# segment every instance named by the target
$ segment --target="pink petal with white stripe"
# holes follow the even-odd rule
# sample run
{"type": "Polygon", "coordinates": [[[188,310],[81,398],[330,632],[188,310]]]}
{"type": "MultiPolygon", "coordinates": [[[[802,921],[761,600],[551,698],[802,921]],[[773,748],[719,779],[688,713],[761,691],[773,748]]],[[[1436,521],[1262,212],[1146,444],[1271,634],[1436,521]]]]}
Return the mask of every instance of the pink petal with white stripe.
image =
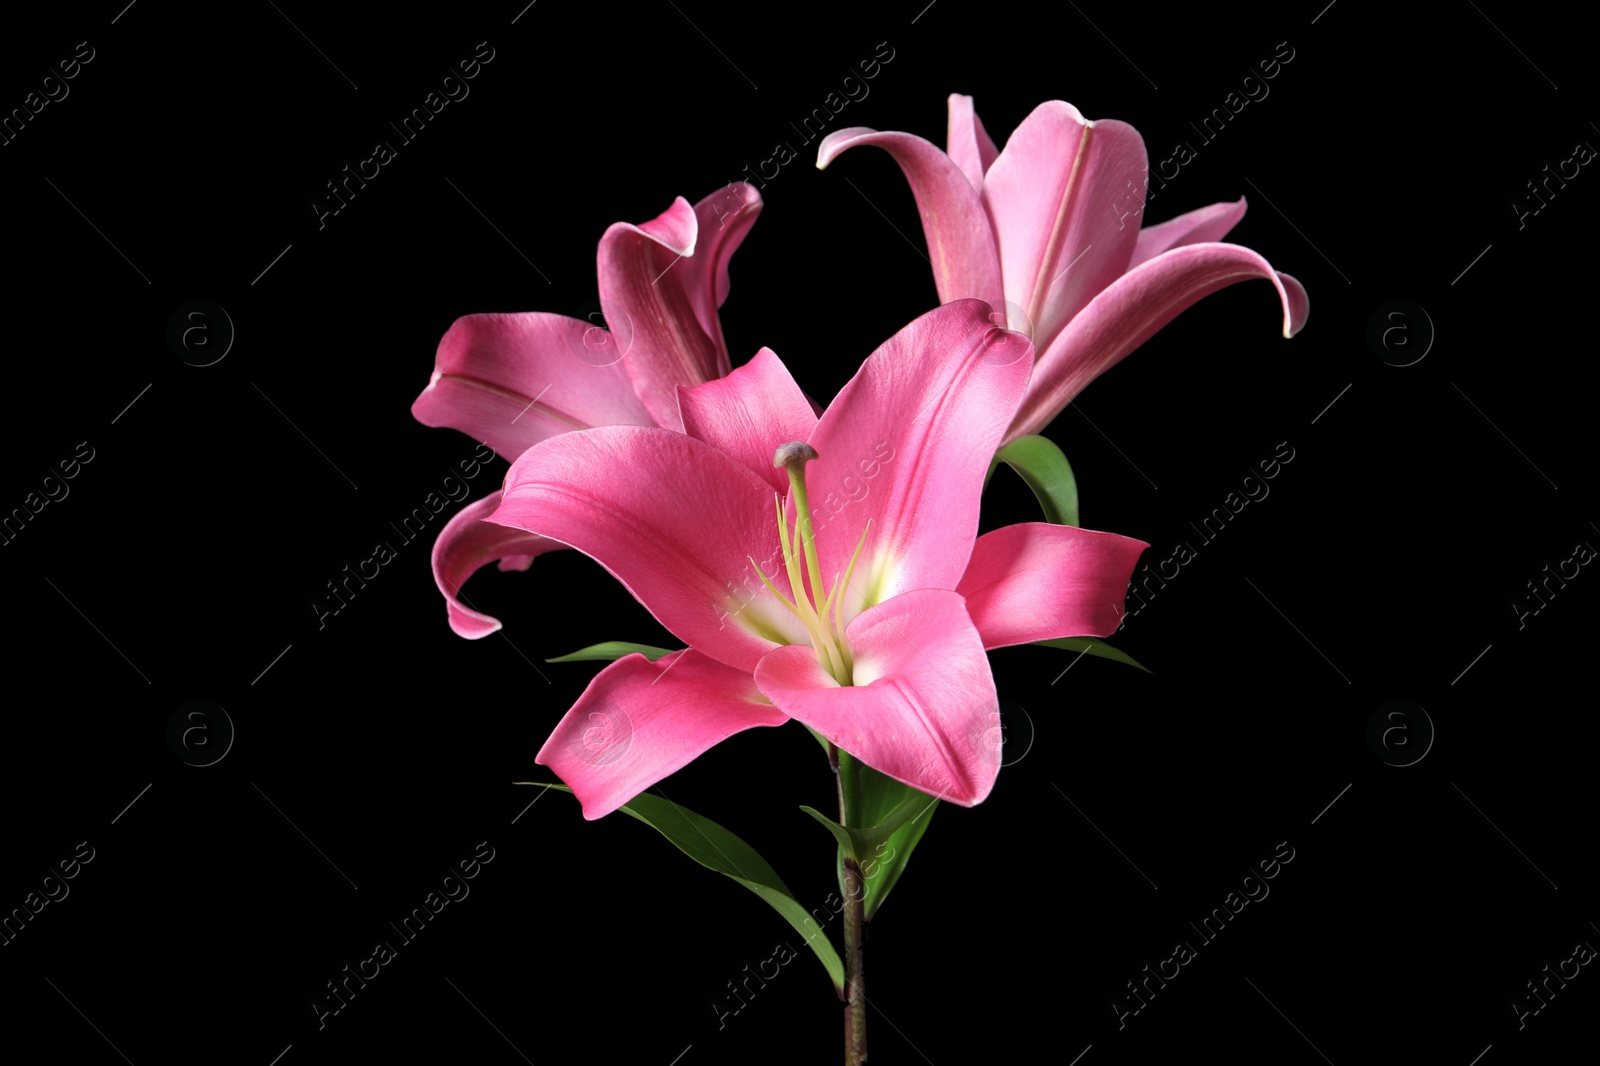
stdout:
{"type": "Polygon", "coordinates": [[[799,720],[878,771],[939,798],[965,806],[981,803],[993,787],[999,767],[992,735],[998,703],[992,674],[978,633],[957,593],[940,589],[921,589],[897,596],[862,613],[848,626],[847,637],[856,657],[853,686],[841,686],[821,668],[810,647],[780,647],[762,659],[755,672],[756,683],[777,708],[799,720]]]}
{"type": "Polygon", "coordinates": [[[432,379],[411,407],[414,417],[427,426],[453,428],[488,444],[509,461],[550,435],[605,424],[654,424],[650,414],[639,402],[622,365],[599,365],[584,356],[592,326],[567,316],[542,313],[468,315],[457,319],[439,342],[432,379]]]}
{"type": "Polygon", "coordinates": [[[977,528],[980,496],[989,463],[1028,384],[1034,348],[1025,336],[993,325],[991,307],[977,300],[951,302],[914,320],[872,353],[822,416],[809,442],[820,456],[806,468],[822,574],[829,585],[847,570],[862,532],[871,524],[845,615],[904,591],[920,588],[954,588],[965,570],[977,528]]]}
{"type": "Polygon", "coordinates": [[[1143,205],[1146,154],[1142,138],[1129,124],[1114,120],[1087,121],[1071,104],[1051,100],[1037,107],[1015,130],[985,176],[983,195],[998,246],[1008,312],[1013,328],[1028,328],[1041,347],[1076,313],[1125,270],[1139,233],[1112,208],[1143,205]],[[1018,322],[1018,308],[1027,318],[1018,322]]]}

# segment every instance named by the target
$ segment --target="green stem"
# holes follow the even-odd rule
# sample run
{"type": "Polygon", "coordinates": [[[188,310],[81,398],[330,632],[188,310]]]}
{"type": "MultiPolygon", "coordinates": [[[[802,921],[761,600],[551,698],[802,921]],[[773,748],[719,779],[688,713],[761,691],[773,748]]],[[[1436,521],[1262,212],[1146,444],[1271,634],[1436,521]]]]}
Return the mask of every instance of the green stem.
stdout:
{"type": "MultiPolygon", "coordinates": [[[[841,848],[841,882],[844,892],[844,925],[846,982],[845,1025],[846,1066],[863,1066],[867,1061],[866,1022],[866,1001],[864,975],[864,943],[866,934],[865,903],[865,880],[855,858],[845,855],[841,848]]],[[[861,817],[858,761],[853,756],[830,745],[830,759],[838,776],[842,826],[852,827],[860,825],[861,817]]]]}

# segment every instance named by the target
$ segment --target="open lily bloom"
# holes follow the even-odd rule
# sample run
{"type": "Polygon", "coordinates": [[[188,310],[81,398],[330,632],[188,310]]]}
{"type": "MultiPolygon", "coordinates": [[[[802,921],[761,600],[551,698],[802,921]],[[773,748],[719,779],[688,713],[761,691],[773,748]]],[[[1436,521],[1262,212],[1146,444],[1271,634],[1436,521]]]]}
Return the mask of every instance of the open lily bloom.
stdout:
{"type": "Polygon", "coordinates": [[[1006,309],[1007,325],[1032,337],[1038,354],[1032,382],[1005,440],[1039,432],[1090,382],[1203,297],[1237,282],[1260,277],[1275,285],[1283,308],[1283,335],[1290,338],[1305,324],[1309,303],[1302,285],[1247,247],[1219,242],[1244,214],[1247,202],[1213,204],[1143,230],[1136,224],[1144,203],[1147,161],[1143,139],[1129,124],[1114,120],[1087,121],[1072,104],[1051,100],[1033,110],[999,152],[974,112],[970,97],[954,93],[949,99],[948,152],[913,134],[856,127],[834,131],[818,145],[819,170],[848,148],[867,143],[888,150],[905,172],[919,208],[941,302],[972,296],[1006,309]]]}
{"type": "MultiPolygon", "coordinates": [[[[615,222],[601,238],[598,255],[599,301],[609,331],[589,322],[552,313],[476,314],[458,319],[441,339],[431,380],[411,408],[424,425],[457,428],[512,461],[532,445],[555,434],[606,425],[639,425],[681,430],[676,389],[726,376],[731,366],[717,313],[729,290],[728,263],[762,208],[759,193],[749,184],[735,182],[691,207],[681,196],[662,215],[641,225],[615,222]]],[[[462,637],[478,638],[499,630],[500,621],[466,606],[459,599],[460,585],[479,568],[498,559],[500,570],[526,570],[536,555],[563,546],[484,521],[499,505],[498,491],[463,508],[441,531],[431,555],[435,581],[446,600],[451,628],[462,637]]]]}
{"type": "Polygon", "coordinates": [[[684,433],[620,425],[554,437],[528,450],[510,468],[493,521],[565,543],[595,558],[688,647],[653,662],[636,653],[606,667],[562,720],[537,756],[573,789],[590,820],[610,812],[733,733],[796,718],[870,767],[925,792],[969,807],[987,797],[995,781],[996,689],[984,649],[1069,635],[1105,635],[1116,629],[1129,578],[1144,541],[1067,526],[1025,522],[977,537],[980,497],[988,465],[1027,388],[1034,348],[1024,335],[992,325],[990,305],[966,299],[950,303],[913,321],[874,352],[819,419],[778,357],[767,349],[725,379],[680,391],[684,433]]]}

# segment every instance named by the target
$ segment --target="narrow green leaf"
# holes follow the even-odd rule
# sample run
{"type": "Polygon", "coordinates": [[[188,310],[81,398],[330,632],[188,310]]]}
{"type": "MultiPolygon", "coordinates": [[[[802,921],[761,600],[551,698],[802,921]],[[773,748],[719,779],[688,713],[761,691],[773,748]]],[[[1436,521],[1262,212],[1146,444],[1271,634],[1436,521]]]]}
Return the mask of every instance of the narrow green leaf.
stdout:
{"type": "Polygon", "coordinates": [[[902,786],[907,793],[880,821],[870,826],[856,827],[843,826],[811,807],[802,805],[801,809],[824,825],[835,837],[848,855],[859,862],[872,856],[877,847],[889,839],[895,831],[935,801],[917,790],[902,786]]]}
{"type": "Polygon", "coordinates": [[[664,649],[657,647],[627,642],[607,641],[587,647],[563,656],[547,659],[547,662],[556,663],[586,661],[612,661],[633,653],[645,654],[651,661],[655,661],[666,655],[671,653],[671,649],[664,649]]]}
{"type": "Polygon", "coordinates": [[[1048,522],[1074,526],[1079,525],[1078,493],[1073,472],[1065,456],[1053,442],[1042,436],[1025,436],[1000,449],[995,458],[1012,467],[1032,489],[1040,503],[1048,522]]]}
{"type": "Polygon", "coordinates": [[[867,886],[865,917],[869,922],[883,904],[903,873],[912,854],[926,831],[939,804],[935,798],[862,765],[858,774],[863,820],[890,823],[898,811],[902,816],[908,800],[916,806],[911,815],[890,834],[884,845],[876,849],[873,857],[863,859],[861,863],[867,886]]]}
{"type": "MultiPolygon", "coordinates": [[[[620,810],[655,829],[693,860],[747,887],[774,908],[806,939],[833,981],[836,990],[842,997],[845,977],[843,964],[832,943],[766,860],[738,836],[712,821],[661,797],[643,793],[623,805],[620,810]]],[[[543,782],[517,782],[565,791],[572,792],[566,785],[543,782]]]]}
{"type": "Polygon", "coordinates": [[[1109,659],[1129,665],[1148,673],[1154,673],[1126,654],[1095,638],[1060,638],[1031,642],[1035,645],[1079,652],[1109,659]]]}
{"type": "MultiPolygon", "coordinates": [[[[861,827],[845,827],[810,807],[801,808],[831,832],[838,843],[841,857],[841,892],[843,888],[842,857],[848,855],[860,865],[866,884],[865,918],[870,921],[884,901],[904,870],[907,862],[930,822],[937,799],[886,776],[856,761],[856,797],[861,827]]],[[[841,764],[849,756],[840,752],[841,764]]]]}

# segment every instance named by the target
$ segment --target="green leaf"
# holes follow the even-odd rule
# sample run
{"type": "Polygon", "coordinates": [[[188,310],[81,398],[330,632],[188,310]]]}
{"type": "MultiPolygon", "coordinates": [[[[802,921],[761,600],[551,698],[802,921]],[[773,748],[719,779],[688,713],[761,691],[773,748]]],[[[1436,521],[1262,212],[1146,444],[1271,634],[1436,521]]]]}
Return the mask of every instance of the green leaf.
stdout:
{"type": "Polygon", "coordinates": [[[1109,659],[1129,665],[1148,673],[1154,673],[1128,655],[1095,638],[1060,638],[1031,642],[1039,646],[1075,651],[1109,659]]]}
{"type": "Polygon", "coordinates": [[[1073,472],[1065,456],[1053,442],[1043,436],[1023,436],[996,453],[996,461],[1003,461],[1018,473],[1033,491],[1040,503],[1048,523],[1079,526],[1078,494],[1073,472]]]}
{"type": "Polygon", "coordinates": [[[929,824],[939,800],[876,771],[840,751],[841,772],[855,777],[853,806],[858,809],[859,826],[845,827],[810,807],[801,808],[829,830],[838,842],[841,859],[841,892],[843,888],[842,858],[847,855],[861,867],[866,887],[864,917],[870,922],[900,877],[910,857],[929,824]]]}
{"type": "MultiPolygon", "coordinates": [[[[668,800],[645,792],[624,804],[619,810],[654,828],[693,860],[747,887],[779,912],[808,942],[830,976],[842,999],[845,979],[843,964],[832,943],[765,859],[739,837],[718,824],[668,800]]],[[[572,792],[566,785],[543,782],[517,782],[542,787],[572,792]]]]}
{"type": "Polygon", "coordinates": [[[645,654],[651,661],[655,661],[668,654],[671,650],[647,645],[616,641],[607,641],[584,648],[570,654],[545,660],[549,662],[556,663],[599,660],[612,661],[633,653],[645,654]]]}

